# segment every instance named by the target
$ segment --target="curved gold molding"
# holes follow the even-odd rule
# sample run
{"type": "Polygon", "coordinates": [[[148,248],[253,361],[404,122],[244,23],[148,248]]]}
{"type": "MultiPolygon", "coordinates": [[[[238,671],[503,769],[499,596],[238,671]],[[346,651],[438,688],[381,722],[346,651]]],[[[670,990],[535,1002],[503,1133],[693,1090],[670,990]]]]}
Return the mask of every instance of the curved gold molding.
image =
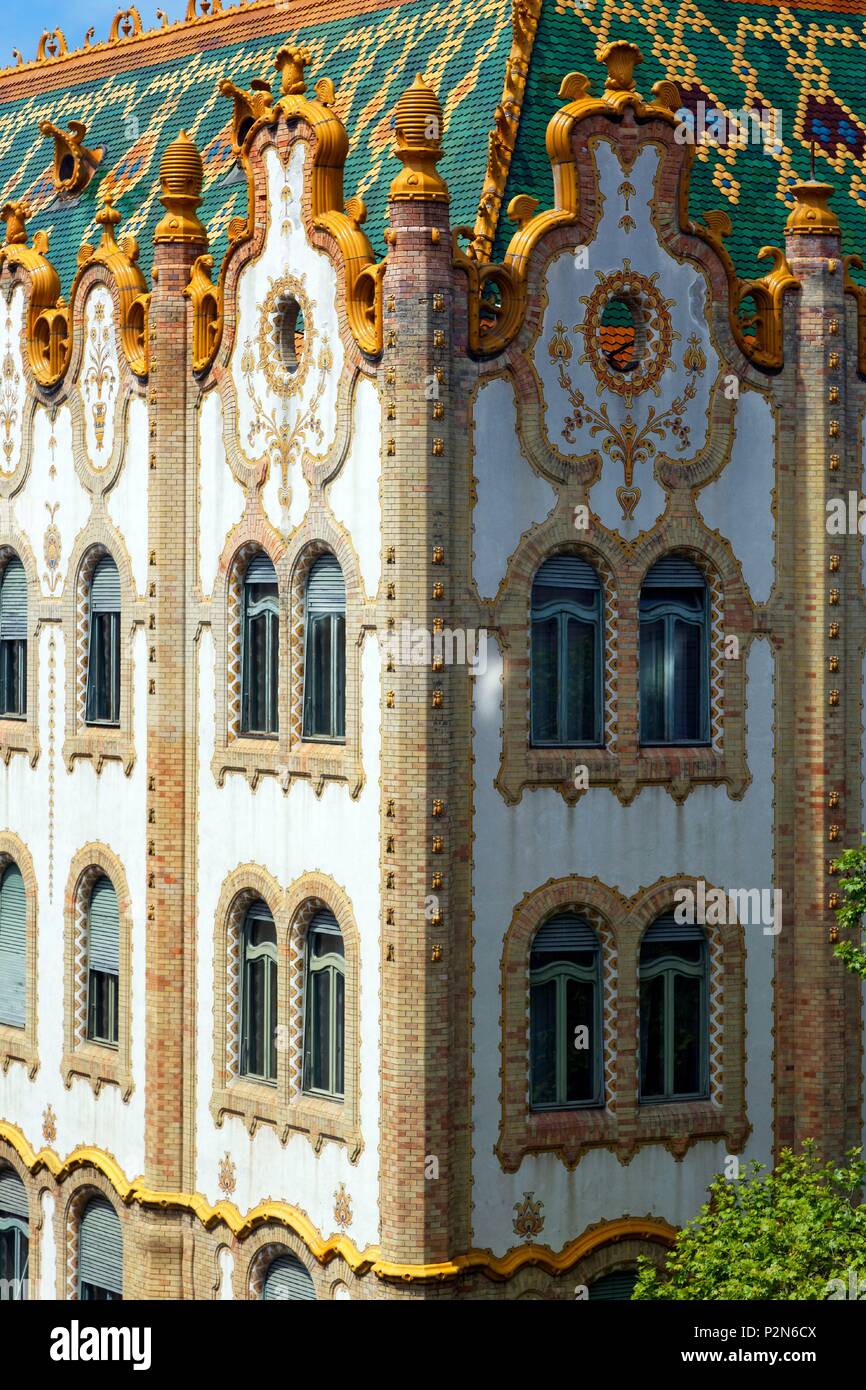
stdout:
{"type": "Polygon", "coordinates": [[[670,1248],[678,1230],[660,1217],[623,1217],[591,1227],[557,1252],[535,1243],[516,1247],[499,1257],[487,1249],[471,1249],[451,1260],[427,1264],[404,1264],[384,1260],[377,1245],[359,1250],[346,1234],[324,1238],[305,1213],[287,1202],[267,1200],[259,1203],[243,1216],[232,1201],[209,1202],[202,1194],[166,1191],[149,1188],[140,1177],[129,1181],[114,1157],[93,1146],[79,1145],[63,1160],[48,1146],[35,1152],[18,1126],[0,1120],[0,1139],[9,1143],[32,1175],[45,1168],[58,1183],[85,1166],[95,1168],[109,1182],[125,1206],[134,1203],[152,1210],[181,1210],[193,1214],[208,1231],[223,1223],[239,1241],[264,1224],[275,1223],[291,1229],[323,1266],[339,1255],[356,1275],[372,1272],[377,1278],[405,1283],[443,1281],[468,1272],[479,1271],[494,1279],[506,1280],[528,1264],[555,1275],[563,1273],[602,1246],[628,1238],[646,1240],[670,1248]]]}
{"type": "Polygon", "coordinates": [[[469,252],[470,259],[483,263],[489,261],[520,122],[530,61],[541,10],[541,0],[512,0],[511,20],[513,37],[506,68],[502,94],[494,113],[494,126],[488,135],[488,155],[484,183],[478,206],[469,252]]]}
{"type": "Polygon", "coordinates": [[[76,298],[84,273],[94,265],[106,266],[116,284],[119,302],[118,330],[124,354],[132,371],[142,377],[148,372],[147,321],[150,296],[143,273],[137,264],[139,248],[136,238],[128,236],[118,245],[114,232],[122,216],[113,205],[113,184],[110,178],[103,181],[99,191],[100,207],[94,218],[103,231],[97,247],[84,242],[78,252],[78,266],[67,301],[61,294],[59,277],[47,257],[50,236],[43,230],[35,234],[32,247],[27,245],[26,221],[31,212],[25,203],[9,202],[0,209],[0,218],[7,226],[6,242],[0,249],[0,266],[20,267],[29,278],[27,356],[34,379],[44,388],[52,388],[63,378],[72,356],[72,331],[76,298]]]}
{"type": "Polygon", "coordinates": [[[280,73],[282,96],[274,103],[267,79],[254,79],[248,92],[225,77],[218,84],[219,92],[234,102],[232,129],[236,154],[247,176],[247,215],[229,223],[229,244],[222,261],[217,285],[211,281],[212,258],[203,256],[195,262],[187,292],[194,308],[194,369],[202,373],[213,363],[223,336],[225,283],[234,254],[254,236],[254,176],[250,156],[252,145],[261,129],[276,126],[281,114],[287,123],[302,120],[311,130],[310,214],[314,229],[331,234],[343,259],[346,310],[349,328],[362,352],[377,356],[382,350],[382,280],[385,264],[376,264],[371,244],[361,228],[367,214],[363,199],[357,196],[344,202],[343,173],[349,149],[348,131],[332,108],[335,98],[334,84],[325,76],[315,83],[315,97],[307,97],[304,71],[310,60],[309,51],[301,47],[283,47],[275,54],[274,65],[280,73]]]}

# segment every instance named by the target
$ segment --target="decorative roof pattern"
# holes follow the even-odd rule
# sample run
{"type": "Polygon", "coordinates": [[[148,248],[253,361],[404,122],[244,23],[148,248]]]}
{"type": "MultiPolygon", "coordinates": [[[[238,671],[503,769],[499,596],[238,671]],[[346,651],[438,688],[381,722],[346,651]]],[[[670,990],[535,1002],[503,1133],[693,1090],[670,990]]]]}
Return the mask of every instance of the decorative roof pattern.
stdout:
{"type": "MultiPolygon", "coordinates": [[[[667,78],[678,85],[685,105],[699,118],[701,101],[710,138],[718,132],[724,139],[697,146],[690,191],[690,215],[720,207],[730,215],[734,227],[725,242],[741,277],[753,278],[767,271],[755,254],[766,243],[782,244],[785,221],[793,202],[791,187],[809,174],[811,141],[815,141],[815,177],[836,185],[833,207],[842,224],[844,252],[866,252],[866,118],[863,77],[866,68],[866,4],[859,0],[821,0],[813,6],[777,3],[771,0],[561,0],[544,0],[531,58],[518,134],[502,208],[517,194],[529,193],[550,207],[553,188],[544,144],[547,122],[560,105],[559,86],[564,73],[578,69],[589,77],[592,91],[601,94],[604,76],[595,57],[598,48],[616,38],[638,43],[646,60],[635,76],[640,90],[648,94],[656,81],[667,78]],[[759,144],[711,123],[711,111],[735,112],[781,110],[781,125],[759,144]]],[[[515,229],[503,215],[499,222],[493,256],[500,260],[515,229]]]]}
{"type": "Polygon", "coordinates": [[[228,246],[227,229],[232,217],[246,213],[246,179],[235,163],[231,145],[232,103],[217,92],[218,79],[227,77],[246,88],[253,77],[267,77],[279,97],[279,78],[272,61],[280,46],[299,43],[309,49],[308,86],[327,75],[336,87],[335,109],[348,128],[351,146],[345,173],[346,196],[360,195],[368,206],[366,230],[378,255],[384,253],[383,230],[388,188],[400,165],[391,158],[393,113],[398,98],[421,70],[440,96],[444,114],[442,174],[450,189],[452,222],[473,222],[487,154],[484,132],[501,93],[512,31],[508,0],[353,0],[319,0],[318,4],[239,6],[198,22],[201,51],[177,54],[181,25],[90,51],[0,75],[0,202],[25,199],[33,209],[27,233],[51,232],[49,256],[68,292],[81,243],[99,238],[95,221],[100,183],[110,175],[114,180],[113,204],[122,212],[122,234],[136,236],[141,244],[140,265],[149,278],[153,231],[160,215],[158,168],[163,151],[184,128],[202,153],[205,175],[201,214],[217,264],[228,246]],[[96,174],[77,198],[57,198],[51,178],[54,155],[52,142],[39,136],[39,121],[47,116],[58,128],[84,121],[88,147],[104,152],[96,174]],[[231,42],[255,24],[267,31],[231,42]]]}

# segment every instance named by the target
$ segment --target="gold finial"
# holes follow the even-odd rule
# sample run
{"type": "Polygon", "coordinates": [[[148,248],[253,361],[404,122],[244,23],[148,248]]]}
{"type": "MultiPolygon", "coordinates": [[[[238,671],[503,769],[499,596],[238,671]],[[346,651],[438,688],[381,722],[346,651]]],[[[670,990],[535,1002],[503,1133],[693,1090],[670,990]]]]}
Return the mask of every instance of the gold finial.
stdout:
{"type": "Polygon", "coordinates": [[[435,92],[418,73],[412,86],[399,98],[395,110],[396,145],[393,151],[405,166],[391,185],[390,198],[398,200],[449,201],[447,186],[435,168],[443,153],[441,142],[443,123],[443,112],[435,92]]]}
{"type": "Polygon", "coordinates": [[[634,68],[644,60],[641,50],[634,44],[624,40],[618,40],[605,45],[598,53],[598,60],[607,66],[608,74],[604,89],[608,92],[632,92],[636,90],[633,74],[634,68]]]}
{"type": "Polygon", "coordinates": [[[115,241],[113,228],[121,221],[121,213],[114,205],[115,175],[110,172],[102,181],[98,191],[99,210],[95,214],[95,222],[102,227],[102,247],[114,246],[115,241]]]}
{"type": "Polygon", "coordinates": [[[203,164],[197,148],[184,131],[180,131],[178,136],[165,150],[160,163],[161,201],[167,212],[154,231],[154,243],[183,242],[207,247],[207,235],[194,210],[200,205],[203,180],[203,164]]]}
{"type": "Polygon", "coordinates": [[[840,235],[840,225],[835,213],[826,205],[835,190],[831,184],[809,180],[794,185],[795,203],[786,223],[786,234],[840,235]]]}
{"type": "Polygon", "coordinates": [[[306,89],[304,74],[304,69],[311,61],[311,53],[307,48],[299,47],[282,47],[275,57],[274,65],[281,73],[282,95],[303,95],[306,89]]]}
{"type": "Polygon", "coordinates": [[[42,136],[53,138],[55,146],[52,180],[55,189],[62,194],[76,194],[85,188],[103,157],[103,150],[91,150],[82,144],[87,128],[86,124],[77,120],[69,121],[69,130],[64,130],[44,118],[38,125],[42,136]]]}
{"type": "Polygon", "coordinates": [[[27,245],[26,219],[32,215],[29,205],[22,201],[9,201],[0,210],[0,218],[6,225],[5,245],[27,245]]]}

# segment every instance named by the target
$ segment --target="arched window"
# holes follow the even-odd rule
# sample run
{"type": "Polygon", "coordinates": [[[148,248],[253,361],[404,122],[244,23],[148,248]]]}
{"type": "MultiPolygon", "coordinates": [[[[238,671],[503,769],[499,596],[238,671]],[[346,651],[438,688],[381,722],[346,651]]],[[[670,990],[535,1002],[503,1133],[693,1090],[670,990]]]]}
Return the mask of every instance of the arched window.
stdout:
{"type": "Polygon", "coordinates": [[[304,1057],[304,1090],[342,1099],[344,1094],[345,1028],[345,956],[343,939],[336,918],[330,911],[324,909],[317,912],[310,923],[307,934],[304,1057]]]}
{"type": "Polygon", "coordinates": [[[603,632],[603,610],[601,584],[593,566],[576,555],[562,554],[543,563],[534,577],[531,599],[531,734],[533,744],[556,746],[597,745],[602,744],[603,632]]]}
{"type": "Polygon", "coordinates": [[[87,963],[88,967],[87,1039],[113,1048],[118,1045],[119,940],[120,934],[117,895],[109,879],[103,875],[93,884],[88,913],[87,963]]]}
{"type": "Polygon", "coordinates": [[[630,1301],[637,1282],[637,1273],[633,1270],[624,1269],[604,1275],[593,1281],[588,1287],[588,1300],[630,1301]]]}
{"type": "Polygon", "coordinates": [[[26,899],[23,878],[16,864],[10,862],[0,878],[0,1023],[23,1029],[26,1023],[26,899]]]}
{"type": "Polygon", "coordinates": [[[276,1030],[277,1024],[277,949],[276,930],[271,913],[263,901],[258,900],[250,906],[244,922],[242,943],[241,996],[242,1035],[241,1044],[241,1073],[254,1079],[272,1082],[277,1078],[276,1030]]]}
{"type": "Polygon", "coordinates": [[[123,1298],[123,1239],[119,1219],[112,1205],[104,1197],[94,1197],[85,1208],[80,1221],[78,1261],[78,1298],[84,1301],[117,1301],[123,1298]]]}
{"type": "Polygon", "coordinates": [[[598,939],[589,925],[572,912],[551,917],[534,936],[530,959],[530,1051],[531,1103],[532,1109],[560,1109],[603,1104],[603,1052],[601,1007],[600,950],[598,939]]]}
{"type": "Polygon", "coordinates": [[[641,943],[639,969],[640,1001],[640,1097],[642,1101],[655,1101],[705,1098],[708,1093],[708,959],[707,940],[700,925],[679,925],[671,914],[660,917],[646,932],[641,943]]]}
{"type": "Polygon", "coordinates": [[[252,558],[246,570],[243,594],[243,616],[241,652],[242,688],[241,731],[246,734],[275,736],[278,730],[279,608],[277,577],[272,561],[265,553],[259,553],[252,558]]]}
{"type": "Polygon", "coordinates": [[[0,1301],[23,1301],[28,1299],[29,1227],[28,1201],[25,1188],[17,1173],[9,1167],[1,1167],[0,1172],[0,1301]]]}
{"type": "Polygon", "coordinates": [[[0,580],[0,717],[24,717],[26,713],[27,645],[27,591],[25,571],[19,558],[13,557],[8,560],[0,580]]]}
{"type": "Polygon", "coordinates": [[[640,594],[640,734],[642,744],[703,744],[709,742],[709,614],[708,591],[704,577],[691,561],[673,554],[658,561],[645,576],[640,594]]]}
{"type": "Polygon", "coordinates": [[[106,555],[99,560],[93,572],[90,595],[88,659],[87,676],[86,723],[118,725],[120,717],[120,625],[121,599],[119,574],[114,560],[106,555]]]}
{"type": "Polygon", "coordinates": [[[346,598],[345,583],[339,563],[333,555],[327,554],[316,560],[309,571],[305,599],[305,636],[303,737],[310,739],[343,740],[345,736],[345,626],[346,598]]]}
{"type": "Polygon", "coordinates": [[[270,1301],[315,1301],[316,1297],[312,1278],[301,1262],[294,1254],[288,1253],[273,1260],[269,1266],[264,1280],[262,1299],[270,1301]]]}

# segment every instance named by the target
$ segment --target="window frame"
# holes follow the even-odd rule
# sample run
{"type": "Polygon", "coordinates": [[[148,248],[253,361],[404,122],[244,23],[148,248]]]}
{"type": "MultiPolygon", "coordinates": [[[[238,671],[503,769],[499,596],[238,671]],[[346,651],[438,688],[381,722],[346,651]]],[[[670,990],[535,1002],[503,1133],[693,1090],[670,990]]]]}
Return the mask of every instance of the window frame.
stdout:
{"type": "MultiPolygon", "coordinates": [[[[641,1105],[670,1104],[693,1101],[709,1101],[711,1097],[709,1070],[709,1047],[710,1013],[709,1006],[710,962],[709,945],[704,931],[700,931],[701,957],[699,962],[687,962],[675,954],[676,941],[667,942],[670,952],[644,966],[643,955],[648,933],[644,933],[639,944],[637,990],[638,1036],[639,1043],[637,1063],[638,1100],[641,1105]],[[700,980],[699,1005],[698,1072],[700,1084],[698,1091],[680,1092],[675,1091],[674,1071],[676,1059],[675,980],[680,977],[700,980]],[[645,1065],[643,983],[663,977],[663,1021],[662,1066],[664,1074],[664,1090],[662,1094],[644,1095],[645,1065]]],[[[696,934],[691,940],[699,940],[696,934]]]]}
{"type": "Polygon", "coordinates": [[[116,887],[108,874],[102,873],[91,886],[87,911],[87,978],[85,1008],[85,1042],[116,1051],[120,1045],[120,962],[121,940],[120,910],[116,887]],[[117,916],[117,942],[118,968],[116,972],[95,968],[91,963],[91,944],[90,937],[94,894],[102,879],[108,883],[114,896],[117,916]],[[98,1014],[100,1000],[109,1023],[108,1032],[103,1036],[96,1031],[93,1022],[94,1016],[98,1014]]]}
{"type": "Polygon", "coordinates": [[[248,578],[250,569],[258,557],[267,553],[259,552],[251,557],[245,571],[241,595],[240,638],[241,688],[239,716],[239,735],[244,738],[279,740],[280,730],[280,595],[276,571],[272,582],[255,582],[248,578]],[[262,618],[266,619],[265,660],[265,703],[269,713],[273,713],[273,728],[252,728],[250,714],[253,686],[251,675],[251,624],[262,618]],[[276,591],[250,603],[249,592],[250,588],[272,588],[276,591]]]}
{"type": "Polygon", "coordinates": [[[337,935],[317,930],[314,917],[307,930],[305,944],[305,959],[302,1066],[302,1093],[342,1104],[345,1100],[346,1080],[346,992],[347,976],[343,932],[338,932],[343,953],[329,951],[315,958],[313,954],[313,940],[318,935],[337,935]],[[313,1086],[312,1079],[316,1072],[314,1057],[317,1033],[316,993],[312,986],[312,975],[327,974],[329,982],[328,1053],[328,1088],[313,1086]],[[342,1091],[336,1088],[338,1054],[342,1057],[342,1091]],[[342,1006],[337,1009],[338,979],[342,982],[342,1006]],[[339,1049],[338,1038],[341,1033],[339,1049]]]}
{"type": "Polygon", "coordinates": [[[534,946],[530,946],[529,980],[530,984],[529,1067],[529,1108],[532,1113],[604,1108],[604,1058],[602,960],[601,944],[596,937],[595,945],[591,948],[594,958],[593,966],[579,966],[570,961],[556,960],[553,952],[550,964],[533,970],[532,961],[534,946]],[[592,1022],[592,1095],[589,1099],[570,1101],[564,1095],[567,1083],[567,1059],[569,1047],[566,990],[567,982],[572,979],[593,985],[592,1022]],[[557,1098],[554,1102],[539,1102],[534,1099],[536,1058],[533,1051],[533,991],[535,987],[552,981],[556,984],[555,1022],[556,1036],[556,1070],[555,1087],[557,1098]]]}
{"type": "Polygon", "coordinates": [[[122,601],[120,572],[114,557],[106,551],[98,559],[91,574],[88,609],[87,665],[84,722],[87,727],[119,728],[121,723],[122,695],[122,656],[120,648],[120,632],[122,601]],[[93,610],[93,591],[99,570],[109,564],[115,569],[119,596],[117,608],[93,610]]]}
{"type": "Polygon", "coordinates": [[[0,577],[0,610],[2,610],[2,595],[11,567],[15,566],[20,573],[24,599],[23,614],[24,636],[4,637],[0,626],[0,719],[10,719],[25,722],[28,717],[28,641],[29,613],[27,572],[19,555],[14,552],[9,552],[0,577]],[[14,700],[9,699],[10,685],[16,686],[14,700]]]}
{"type": "Polygon", "coordinates": [[[238,1039],[238,1074],[243,1080],[276,1087],[279,1075],[279,1061],[276,1040],[279,1023],[279,958],[276,922],[263,900],[259,899],[250,904],[245,914],[240,933],[239,974],[239,997],[240,1031],[238,1039]],[[262,992],[265,1011],[264,1037],[270,1039],[268,1055],[273,1064],[273,1075],[259,1074],[249,1069],[248,1061],[250,1053],[250,997],[249,966],[259,961],[265,961],[265,987],[262,992]],[[274,941],[252,946],[248,942],[254,923],[268,921],[274,931],[274,941]],[[260,904],[265,910],[256,911],[260,904]]]}
{"type": "Polygon", "coordinates": [[[306,573],[304,595],[304,637],[301,705],[301,737],[304,742],[343,745],[347,743],[346,726],[347,700],[347,649],[346,634],[347,600],[344,572],[336,556],[330,551],[324,551],[314,559],[306,573]],[[309,714],[314,708],[321,680],[316,678],[318,666],[314,658],[313,641],[315,632],[326,623],[328,627],[331,658],[328,703],[330,732],[311,732],[309,714]],[[310,587],[317,564],[330,558],[339,569],[343,587],[343,607],[311,613],[309,605],[310,587]],[[342,690],[339,682],[342,671],[342,690]]]}
{"type": "MultiPolygon", "coordinates": [[[[591,610],[573,599],[556,598],[536,607],[534,596],[536,586],[545,587],[538,579],[549,560],[559,558],[554,555],[543,561],[535,572],[530,589],[529,662],[530,745],[535,748],[565,748],[572,747],[605,748],[604,713],[605,609],[603,582],[595,566],[581,557],[576,557],[591,568],[595,576],[595,602],[591,610]],[[594,627],[593,645],[595,660],[593,703],[594,737],[588,740],[566,740],[561,736],[567,724],[568,698],[568,671],[567,628],[569,617],[594,627]],[[536,732],[537,706],[535,695],[535,674],[536,624],[549,621],[553,618],[557,619],[557,737],[550,740],[540,738],[536,732]]],[[[589,586],[573,585],[575,591],[589,586]]]]}
{"type": "MultiPolygon", "coordinates": [[[[660,747],[705,747],[711,745],[711,715],[709,694],[710,688],[711,640],[710,592],[705,576],[701,576],[700,588],[702,601],[699,610],[671,597],[659,600],[652,614],[644,612],[644,597],[649,570],[641,583],[638,604],[638,706],[639,746],[643,748],[660,747]],[[675,676],[675,625],[678,621],[698,630],[700,644],[699,697],[701,736],[677,739],[669,736],[674,726],[675,676]],[[645,629],[658,622],[663,623],[663,719],[666,738],[647,738],[644,732],[645,661],[642,652],[645,629]]],[[[685,591],[697,592],[700,585],[696,581],[693,585],[672,586],[656,585],[658,589],[680,587],[685,591]]]]}

